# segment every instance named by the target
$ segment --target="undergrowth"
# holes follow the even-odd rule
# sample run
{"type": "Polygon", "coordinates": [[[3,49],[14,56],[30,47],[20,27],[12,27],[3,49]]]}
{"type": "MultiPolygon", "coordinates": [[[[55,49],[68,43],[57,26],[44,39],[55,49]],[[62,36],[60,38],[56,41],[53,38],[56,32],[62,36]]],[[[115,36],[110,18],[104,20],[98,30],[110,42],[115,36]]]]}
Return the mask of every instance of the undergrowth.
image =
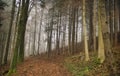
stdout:
{"type": "Polygon", "coordinates": [[[72,76],[108,76],[104,73],[108,70],[105,71],[100,68],[104,67],[100,64],[100,60],[96,57],[91,58],[91,60],[87,62],[83,60],[81,62],[80,57],[81,56],[75,56],[73,57],[69,57],[65,59],[64,64],[65,66],[68,70],[69,71],[74,75],[72,76]]]}

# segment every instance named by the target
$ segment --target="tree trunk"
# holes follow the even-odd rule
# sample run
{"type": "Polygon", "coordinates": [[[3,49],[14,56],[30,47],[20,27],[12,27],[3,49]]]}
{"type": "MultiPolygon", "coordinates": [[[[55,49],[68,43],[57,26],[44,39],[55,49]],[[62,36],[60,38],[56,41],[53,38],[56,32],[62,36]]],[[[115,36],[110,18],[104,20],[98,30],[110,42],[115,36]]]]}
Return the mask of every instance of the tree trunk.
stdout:
{"type": "Polygon", "coordinates": [[[82,14],[83,18],[83,27],[84,39],[84,43],[85,55],[85,61],[89,61],[89,56],[88,47],[87,36],[87,32],[86,19],[86,15],[85,17],[86,11],[86,7],[85,6],[86,2],[85,1],[87,0],[83,0],[83,8],[82,6],[83,10],[82,14]]]}
{"type": "Polygon", "coordinates": [[[110,41],[109,30],[109,28],[107,27],[109,27],[107,23],[106,17],[105,4],[105,0],[102,1],[100,0],[100,7],[99,5],[100,9],[99,7],[100,11],[101,24],[103,37],[104,45],[105,49],[104,47],[105,53],[105,55],[106,57],[104,57],[104,59],[102,62],[106,59],[105,58],[107,58],[107,59],[109,63],[112,68],[113,71],[116,75],[115,71],[116,73],[116,66],[113,66],[113,63],[115,63],[114,60],[115,60],[112,54],[112,49],[110,41]]]}
{"type": "Polygon", "coordinates": [[[75,21],[76,9],[74,6],[72,9],[72,52],[70,53],[74,54],[75,48],[75,21]]]}
{"type": "Polygon", "coordinates": [[[52,45],[51,47],[52,43],[52,38],[53,26],[53,19],[54,13],[53,15],[54,9],[50,10],[51,13],[52,11],[52,16],[50,22],[50,27],[49,25],[47,32],[48,30],[48,41],[47,45],[48,53],[48,59],[50,56],[51,51],[52,45]]]}
{"type": "Polygon", "coordinates": [[[94,0],[93,7],[93,42],[94,52],[96,52],[96,23],[97,25],[96,21],[97,17],[96,19],[97,13],[96,15],[97,9],[97,2],[98,1],[94,0]]]}
{"type": "Polygon", "coordinates": [[[6,48],[5,52],[6,51],[5,53],[4,64],[7,64],[8,53],[9,49],[10,45],[9,47],[10,43],[11,35],[12,31],[11,33],[13,23],[15,10],[15,6],[16,0],[13,0],[12,6],[11,15],[10,25],[8,26],[10,26],[9,29],[7,40],[6,48]]]}
{"type": "Polygon", "coordinates": [[[89,31],[89,35],[88,33],[89,39],[88,41],[89,47],[90,52],[92,49],[93,51],[93,11],[92,13],[93,9],[93,5],[92,7],[93,3],[93,0],[89,0],[88,3],[88,8],[92,10],[88,10],[89,14],[89,26],[88,24],[89,30],[88,28],[89,31]]]}
{"type": "Polygon", "coordinates": [[[114,12],[115,10],[114,17],[114,24],[115,36],[115,42],[114,40],[115,44],[116,47],[117,43],[118,40],[117,39],[118,34],[117,36],[118,30],[118,25],[119,19],[119,15],[118,8],[119,10],[117,2],[118,4],[118,1],[116,0],[114,0],[115,7],[114,12]]]}
{"type": "MultiPolygon", "coordinates": [[[[66,34],[66,24],[64,24],[63,29],[63,35],[62,46],[63,54],[65,54],[65,44],[66,38],[65,40],[66,34]]],[[[66,15],[65,17],[65,22],[66,20],[66,15]]]]}
{"type": "Polygon", "coordinates": [[[109,15],[109,24],[110,32],[110,36],[111,46],[113,46],[113,23],[114,19],[113,21],[113,15],[114,7],[113,0],[110,0],[109,3],[109,10],[110,8],[109,15]]]}
{"type": "Polygon", "coordinates": [[[74,45],[76,46],[75,49],[77,52],[78,48],[78,27],[79,23],[78,25],[79,21],[78,22],[79,18],[79,15],[78,17],[79,9],[78,8],[80,7],[77,7],[76,14],[76,30],[75,31],[76,33],[75,38],[76,36],[75,41],[76,44],[74,45]]]}
{"type": "Polygon", "coordinates": [[[26,26],[28,15],[28,14],[29,0],[25,1],[23,1],[22,4],[21,12],[20,19],[18,25],[17,38],[14,50],[14,53],[12,61],[10,67],[9,73],[8,74],[14,73],[16,69],[17,61],[18,61],[19,61],[23,60],[24,56],[23,58],[24,52],[24,42],[23,43],[24,40],[26,26]],[[18,49],[20,51],[19,55],[18,54],[18,49]],[[19,59],[20,60],[18,60],[18,55],[19,56],[19,59]],[[22,44],[23,44],[23,46],[21,46],[22,44]]]}
{"type": "Polygon", "coordinates": [[[34,25],[35,23],[34,32],[33,45],[33,55],[35,55],[36,49],[35,44],[36,46],[36,32],[37,20],[37,1],[35,1],[35,21],[34,25]]]}
{"type": "MultiPolygon", "coordinates": [[[[105,59],[105,54],[104,45],[102,31],[102,22],[101,24],[102,20],[101,15],[101,11],[103,12],[105,13],[105,10],[104,11],[100,9],[103,8],[101,7],[102,5],[101,1],[99,0],[98,14],[98,31],[99,29],[98,34],[98,58],[99,58],[101,63],[103,63],[105,59]]],[[[105,9],[105,5],[104,7],[105,9]]],[[[104,25],[105,25],[105,24],[104,23],[104,25]]]]}
{"type": "Polygon", "coordinates": [[[70,14],[71,8],[69,6],[69,20],[68,33],[68,53],[71,54],[71,12],[70,14]]]}
{"type": "Polygon", "coordinates": [[[41,17],[39,30],[38,43],[38,51],[37,51],[39,55],[40,47],[41,34],[41,29],[43,16],[43,8],[41,11],[41,17]]]}
{"type": "Polygon", "coordinates": [[[4,31],[0,34],[1,36],[0,35],[1,39],[1,43],[0,48],[1,46],[0,51],[0,67],[3,63],[3,61],[4,55],[3,57],[5,45],[6,39],[6,33],[4,31]]]}

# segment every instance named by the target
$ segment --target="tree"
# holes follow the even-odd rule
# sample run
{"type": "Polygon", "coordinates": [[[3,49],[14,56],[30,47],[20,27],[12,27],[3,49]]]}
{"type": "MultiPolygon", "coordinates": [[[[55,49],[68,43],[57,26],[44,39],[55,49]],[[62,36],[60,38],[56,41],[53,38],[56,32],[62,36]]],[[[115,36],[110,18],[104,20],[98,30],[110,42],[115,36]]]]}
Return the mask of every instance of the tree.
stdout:
{"type": "Polygon", "coordinates": [[[96,5],[97,1],[95,0],[94,0],[93,7],[93,39],[94,51],[96,51],[96,17],[97,15],[96,16],[97,8],[96,10],[97,6],[97,3],[96,5]]]}
{"type": "Polygon", "coordinates": [[[82,6],[83,10],[82,14],[83,18],[83,27],[84,39],[84,43],[85,55],[85,61],[88,61],[89,59],[88,44],[87,41],[87,32],[86,27],[87,29],[86,22],[85,14],[86,12],[86,7],[85,6],[86,2],[85,1],[87,0],[83,0],[83,8],[82,6]]]}
{"type": "Polygon", "coordinates": [[[23,61],[24,57],[24,39],[26,26],[28,15],[29,1],[30,0],[25,0],[27,1],[22,1],[22,3],[20,17],[18,24],[17,37],[16,44],[15,42],[14,54],[11,62],[10,69],[8,74],[10,74],[14,72],[15,72],[17,63],[17,61],[21,61],[23,61]],[[18,50],[19,52],[20,50],[19,55],[18,54],[18,50]],[[19,60],[18,59],[18,55],[19,56],[19,60]]]}
{"type": "Polygon", "coordinates": [[[10,27],[9,28],[7,40],[6,49],[4,61],[4,64],[7,64],[7,61],[9,48],[11,35],[12,31],[11,33],[13,23],[15,10],[15,6],[16,0],[13,0],[12,8],[11,12],[11,16],[10,25],[9,24],[10,27]]]}
{"type": "Polygon", "coordinates": [[[110,36],[111,46],[113,46],[113,31],[114,33],[113,29],[114,25],[113,26],[114,20],[113,16],[114,18],[114,4],[113,0],[110,0],[109,3],[109,22],[110,32],[110,36]]]}
{"type": "Polygon", "coordinates": [[[42,23],[43,19],[42,21],[43,17],[44,10],[43,7],[41,11],[40,24],[39,30],[38,43],[38,51],[37,51],[39,55],[40,44],[41,36],[41,31],[42,23]]]}
{"type": "Polygon", "coordinates": [[[47,28],[47,33],[48,31],[47,37],[48,35],[47,41],[47,45],[48,57],[49,59],[50,55],[52,46],[51,45],[52,41],[52,37],[53,27],[53,19],[54,13],[53,15],[54,9],[55,8],[51,8],[50,11],[51,12],[52,12],[50,17],[51,17],[50,21],[49,22],[49,26],[47,28]]]}
{"type": "Polygon", "coordinates": [[[68,53],[71,54],[71,29],[72,29],[71,25],[72,23],[71,18],[71,14],[70,10],[71,12],[71,7],[69,7],[69,20],[68,33],[68,53]]]}
{"type": "MultiPolygon", "coordinates": [[[[99,0],[99,4],[98,11],[99,9],[98,14],[98,31],[99,29],[98,35],[99,33],[98,38],[98,44],[99,42],[98,46],[99,44],[98,49],[98,58],[99,58],[101,63],[103,63],[105,59],[105,53],[104,46],[103,37],[102,30],[102,26],[101,21],[102,23],[101,19],[102,21],[101,14],[101,10],[102,12],[101,7],[102,9],[101,5],[102,6],[101,2],[103,2],[99,0]]],[[[105,12],[105,11],[106,10],[102,11],[105,12]]]]}
{"type": "Polygon", "coordinates": [[[8,5],[4,2],[5,1],[0,0],[0,67],[2,64],[3,58],[4,50],[6,39],[6,35],[5,31],[1,29],[3,25],[2,22],[3,18],[2,14],[3,12],[1,11],[4,11],[4,7],[8,5]]]}
{"type": "Polygon", "coordinates": [[[117,2],[118,4],[118,0],[114,0],[115,7],[114,10],[114,25],[115,37],[115,42],[114,40],[115,44],[116,46],[118,42],[117,35],[118,37],[118,30],[119,18],[119,9],[118,11],[119,8],[117,2]]]}
{"type": "Polygon", "coordinates": [[[71,53],[73,54],[75,50],[75,20],[76,16],[75,18],[76,12],[76,7],[73,7],[72,10],[72,52],[71,53]]]}
{"type": "Polygon", "coordinates": [[[33,55],[35,55],[35,51],[36,51],[35,47],[36,43],[36,33],[37,21],[37,2],[38,1],[34,0],[35,4],[35,17],[34,22],[35,20],[34,25],[35,23],[34,31],[33,44],[33,55]]]}
{"type": "Polygon", "coordinates": [[[79,23],[78,25],[79,20],[78,22],[79,18],[78,20],[79,17],[78,12],[79,14],[78,10],[79,12],[79,5],[76,9],[76,30],[75,31],[76,33],[75,38],[76,36],[75,42],[76,42],[75,46],[77,47],[75,47],[77,52],[78,49],[77,48],[78,44],[77,46],[78,42],[78,29],[79,23]]]}

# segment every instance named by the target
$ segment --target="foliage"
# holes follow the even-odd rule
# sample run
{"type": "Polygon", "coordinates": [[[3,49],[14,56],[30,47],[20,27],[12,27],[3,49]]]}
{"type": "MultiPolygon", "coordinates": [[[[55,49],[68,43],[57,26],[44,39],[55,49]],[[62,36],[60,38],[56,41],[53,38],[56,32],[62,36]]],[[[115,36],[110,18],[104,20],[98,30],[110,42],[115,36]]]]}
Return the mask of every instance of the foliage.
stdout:
{"type": "MultiPolygon", "coordinates": [[[[98,67],[101,67],[100,61],[101,60],[96,57],[91,58],[91,61],[85,62],[87,61],[80,61],[79,57],[79,55],[77,59],[76,56],[74,60],[73,57],[66,58],[64,64],[69,71],[74,75],[72,76],[85,76],[83,75],[88,76],[93,76],[92,72],[93,70],[95,74],[95,70],[96,71],[98,67]],[[76,59],[76,60],[75,61],[75,59],[76,59]],[[79,60],[78,61],[78,59],[79,59],[79,60]]],[[[101,72],[101,75],[105,73],[101,72]]]]}

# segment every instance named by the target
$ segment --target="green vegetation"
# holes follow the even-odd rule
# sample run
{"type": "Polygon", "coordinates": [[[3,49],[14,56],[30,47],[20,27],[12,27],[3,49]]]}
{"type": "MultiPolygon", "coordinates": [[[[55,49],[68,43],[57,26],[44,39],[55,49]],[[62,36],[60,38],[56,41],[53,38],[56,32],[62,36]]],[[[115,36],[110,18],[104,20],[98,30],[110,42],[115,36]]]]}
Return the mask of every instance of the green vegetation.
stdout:
{"type": "Polygon", "coordinates": [[[98,69],[103,66],[102,65],[100,62],[100,61],[101,60],[96,57],[91,58],[91,60],[87,62],[85,61],[80,61],[79,56],[74,56],[72,57],[66,58],[64,64],[67,69],[74,75],[72,76],[95,76],[93,75],[97,74],[97,71],[99,75],[100,73],[100,76],[104,76],[104,71],[98,69]]]}

